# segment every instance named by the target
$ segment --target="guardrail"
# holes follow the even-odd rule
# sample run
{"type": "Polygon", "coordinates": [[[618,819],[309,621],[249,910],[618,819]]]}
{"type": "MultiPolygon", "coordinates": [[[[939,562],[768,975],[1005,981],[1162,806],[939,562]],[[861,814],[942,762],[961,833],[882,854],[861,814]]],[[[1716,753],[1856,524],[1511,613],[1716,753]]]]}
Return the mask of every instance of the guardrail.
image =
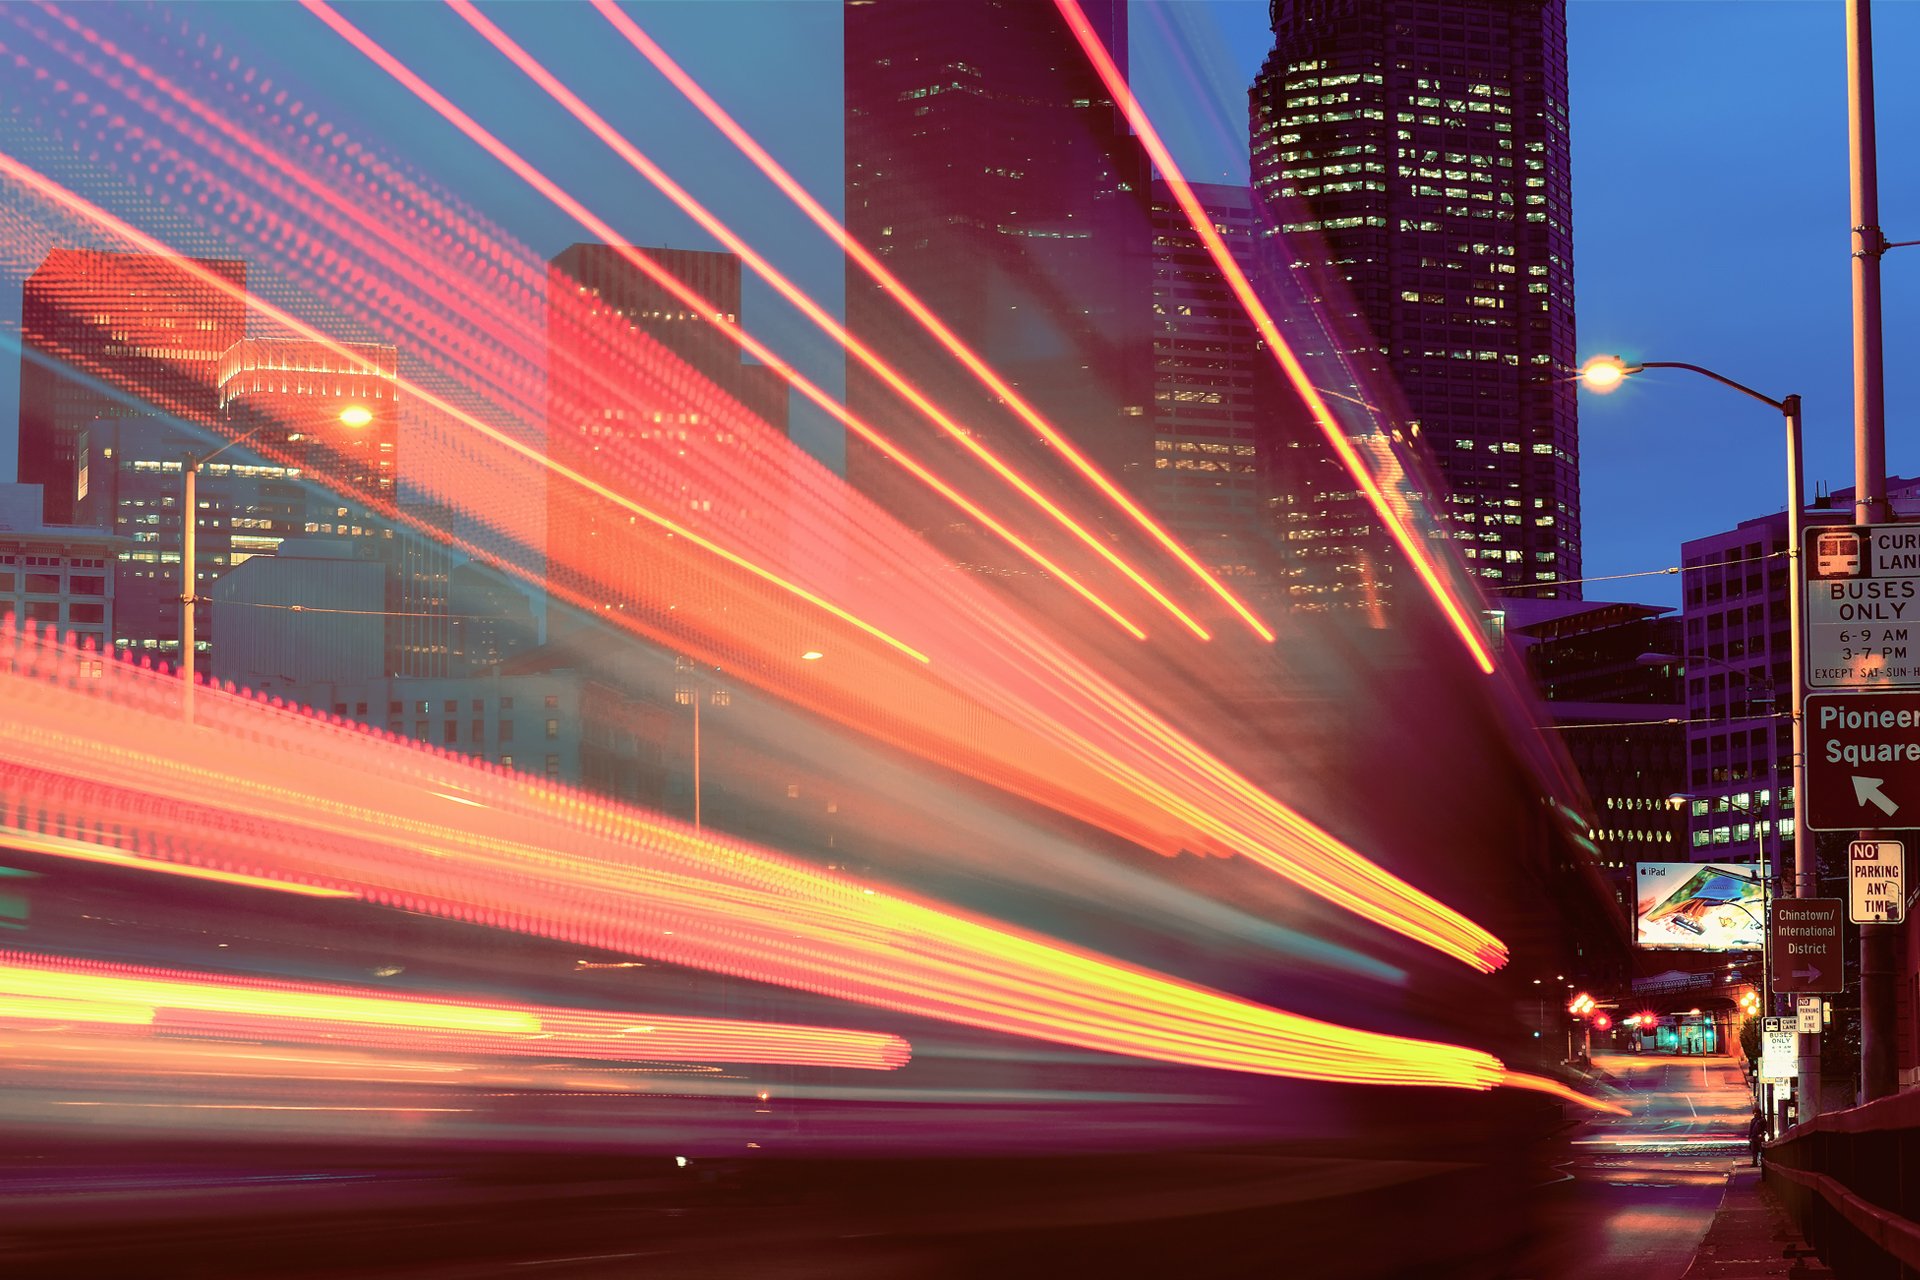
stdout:
{"type": "Polygon", "coordinates": [[[1795,1218],[1804,1236],[1828,1266],[1846,1280],[1913,1280],[1920,1275],[1920,1092],[1907,1092],[1844,1111],[1825,1114],[1796,1126],[1766,1148],[1766,1174],[1769,1184],[1795,1218]]]}

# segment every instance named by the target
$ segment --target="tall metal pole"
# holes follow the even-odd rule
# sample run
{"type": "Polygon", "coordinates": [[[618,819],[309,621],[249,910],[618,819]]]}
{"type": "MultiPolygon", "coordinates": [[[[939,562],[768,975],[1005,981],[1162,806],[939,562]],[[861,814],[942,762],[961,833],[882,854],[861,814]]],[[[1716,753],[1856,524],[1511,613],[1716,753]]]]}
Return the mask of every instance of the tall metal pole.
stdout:
{"type": "MultiPolygon", "coordinates": [[[[1805,822],[1805,767],[1803,705],[1805,693],[1805,672],[1801,549],[1805,501],[1803,474],[1804,455],[1801,398],[1798,394],[1785,396],[1780,405],[1785,420],[1787,456],[1787,532],[1789,573],[1788,594],[1790,674],[1790,775],[1794,798],[1795,825],[1793,844],[1795,895],[1802,898],[1818,897],[1817,856],[1811,833],[1805,822]]],[[[1797,1083],[1800,1121],[1808,1120],[1821,1113],[1821,1039],[1818,1033],[1797,1034],[1797,1083]]],[[[1774,822],[1778,846],[1778,815],[1774,822]]]]}
{"type": "MultiPolygon", "coordinates": [[[[1884,394],[1880,260],[1886,246],[1878,220],[1876,151],[1870,8],[1867,0],[1847,0],[1847,13],[1855,418],[1855,520],[1862,524],[1885,522],[1891,516],[1885,499],[1884,394]]],[[[1896,1092],[1895,1009],[1895,939],[1892,925],[1860,925],[1861,1103],[1896,1092]]]]}
{"type": "Polygon", "coordinates": [[[183,460],[182,590],[180,596],[180,655],[178,667],[181,678],[183,719],[192,724],[195,708],[197,642],[195,630],[195,611],[197,596],[197,476],[202,460],[189,453],[183,460]]]}

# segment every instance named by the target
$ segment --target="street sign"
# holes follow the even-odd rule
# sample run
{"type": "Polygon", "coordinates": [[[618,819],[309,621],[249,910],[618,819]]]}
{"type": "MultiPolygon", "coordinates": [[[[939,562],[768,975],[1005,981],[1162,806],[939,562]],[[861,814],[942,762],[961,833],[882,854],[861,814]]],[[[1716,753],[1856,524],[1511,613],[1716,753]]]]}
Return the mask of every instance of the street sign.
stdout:
{"type": "Polygon", "coordinates": [[[1854,924],[1903,922],[1905,911],[1904,880],[1904,845],[1901,841],[1879,840],[1852,841],[1849,848],[1849,920],[1854,924]]]}
{"type": "Polygon", "coordinates": [[[1804,711],[1807,795],[1803,806],[1804,819],[1812,830],[1920,829],[1920,691],[1808,694],[1804,711]]]}
{"type": "Polygon", "coordinates": [[[1839,899],[1812,898],[1804,899],[1776,898],[1771,923],[1772,990],[1777,993],[1800,992],[1840,992],[1843,988],[1841,940],[1841,913],[1845,904],[1839,899]]]}
{"type": "Polygon", "coordinates": [[[1787,1020],[1779,1017],[1765,1017],[1763,1021],[1763,1034],[1772,1034],[1780,1031],[1787,1020]]]}
{"type": "Polygon", "coordinates": [[[1877,689],[1920,686],[1920,524],[1820,526],[1804,529],[1801,562],[1805,569],[1806,683],[1811,688],[1877,689]]]}
{"type": "Polygon", "coordinates": [[[1819,1034],[1822,1029],[1822,1011],[1824,1002],[1819,995],[1800,995],[1796,999],[1797,1033],[1802,1034],[1819,1034]]]}
{"type": "Polygon", "coordinates": [[[1762,1039],[1762,1059],[1759,1072],[1761,1079],[1778,1082],[1795,1080],[1798,1072],[1798,1033],[1790,1027],[1786,1030],[1764,1032],[1762,1039]]]}

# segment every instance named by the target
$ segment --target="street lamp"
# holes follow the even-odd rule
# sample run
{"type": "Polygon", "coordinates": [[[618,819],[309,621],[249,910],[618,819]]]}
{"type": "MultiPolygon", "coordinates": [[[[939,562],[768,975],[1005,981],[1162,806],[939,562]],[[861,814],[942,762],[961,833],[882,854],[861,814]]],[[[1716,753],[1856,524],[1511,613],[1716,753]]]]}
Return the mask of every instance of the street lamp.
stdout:
{"type": "MultiPolygon", "coordinates": [[[[197,477],[202,467],[225,451],[245,442],[275,423],[269,419],[201,456],[188,453],[183,461],[182,591],[180,597],[180,674],[182,678],[183,719],[192,724],[197,676],[197,645],[195,607],[199,600],[197,593],[197,477]]],[[[372,411],[361,405],[349,405],[338,414],[341,425],[358,430],[373,421],[372,411]]]]}
{"type": "MultiPolygon", "coordinates": [[[[1804,736],[1805,673],[1800,564],[1804,503],[1801,396],[1792,394],[1778,400],[1705,367],[1682,362],[1646,361],[1629,364],[1617,355],[1596,355],[1582,365],[1578,379],[1591,390],[1604,395],[1619,386],[1627,377],[1655,368],[1679,369],[1703,376],[1781,412],[1786,427],[1787,549],[1790,567],[1788,593],[1790,676],[1791,777],[1795,808],[1793,847],[1796,897],[1817,897],[1817,865],[1804,816],[1806,762],[1804,736]]],[[[1817,1114],[1819,1106],[1819,1050],[1804,1036],[1800,1037],[1799,1084],[1807,1108],[1802,1118],[1817,1114]]]]}
{"type": "Polygon", "coordinates": [[[1796,891],[1800,897],[1815,897],[1817,871],[1806,825],[1799,814],[1804,804],[1805,766],[1803,708],[1805,689],[1799,563],[1804,504],[1801,398],[1794,394],[1778,400],[1703,367],[1681,362],[1646,361],[1630,364],[1614,355],[1597,355],[1588,360],[1580,370],[1579,379],[1588,389],[1604,394],[1618,387],[1628,377],[1648,369],[1667,368],[1684,370],[1702,375],[1779,411],[1785,420],[1787,452],[1787,550],[1790,567],[1788,597],[1789,622],[1792,784],[1795,799],[1794,864],[1796,891]]]}

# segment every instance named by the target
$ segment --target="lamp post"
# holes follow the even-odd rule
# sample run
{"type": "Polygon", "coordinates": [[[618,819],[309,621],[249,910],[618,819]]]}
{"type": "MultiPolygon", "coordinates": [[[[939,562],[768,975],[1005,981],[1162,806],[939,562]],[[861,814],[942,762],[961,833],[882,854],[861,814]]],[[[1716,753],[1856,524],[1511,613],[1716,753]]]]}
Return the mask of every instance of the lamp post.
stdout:
{"type": "MultiPolygon", "coordinates": [[[[1787,529],[1790,684],[1791,777],[1795,811],[1793,844],[1795,895],[1802,898],[1818,896],[1817,863],[1807,826],[1803,820],[1805,788],[1804,708],[1805,682],[1803,643],[1801,549],[1804,505],[1802,412],[1799,394],[1777,399],[1704,367],[1682,362],[1646,361],[1630,364],[1614,355],[1595,355],[1582,366],[1578,378],[1589,389],[1602,394],[1615,390],[1628,377],[1649,369],[1678,369],[1701,375],[1781,412],[1786,430],[1787,529]]],[[[1817,1035],[1800,1036],[1798,1070],[1803,1120],[1819,1112],[1819,1048],[1817,1035]]]]}
{"type": "MultiPolygon", "coordinates": [[[[197,678],[197,643],[195,608],[199,600],[197,592],[197,476],[204,466],[222,453],[249,440],[274,422],[263,422],[205,454],[186,454],[183,461],[182,591],[180,597],[180,653],[179,670],[182,680],[183,718],[191,725],[194,719],[197,678]]],[[[369,425],[373,419],[371,411],[361,404],[344,407],[339,416],[341,425],[355,430],[369,425]]]]}

